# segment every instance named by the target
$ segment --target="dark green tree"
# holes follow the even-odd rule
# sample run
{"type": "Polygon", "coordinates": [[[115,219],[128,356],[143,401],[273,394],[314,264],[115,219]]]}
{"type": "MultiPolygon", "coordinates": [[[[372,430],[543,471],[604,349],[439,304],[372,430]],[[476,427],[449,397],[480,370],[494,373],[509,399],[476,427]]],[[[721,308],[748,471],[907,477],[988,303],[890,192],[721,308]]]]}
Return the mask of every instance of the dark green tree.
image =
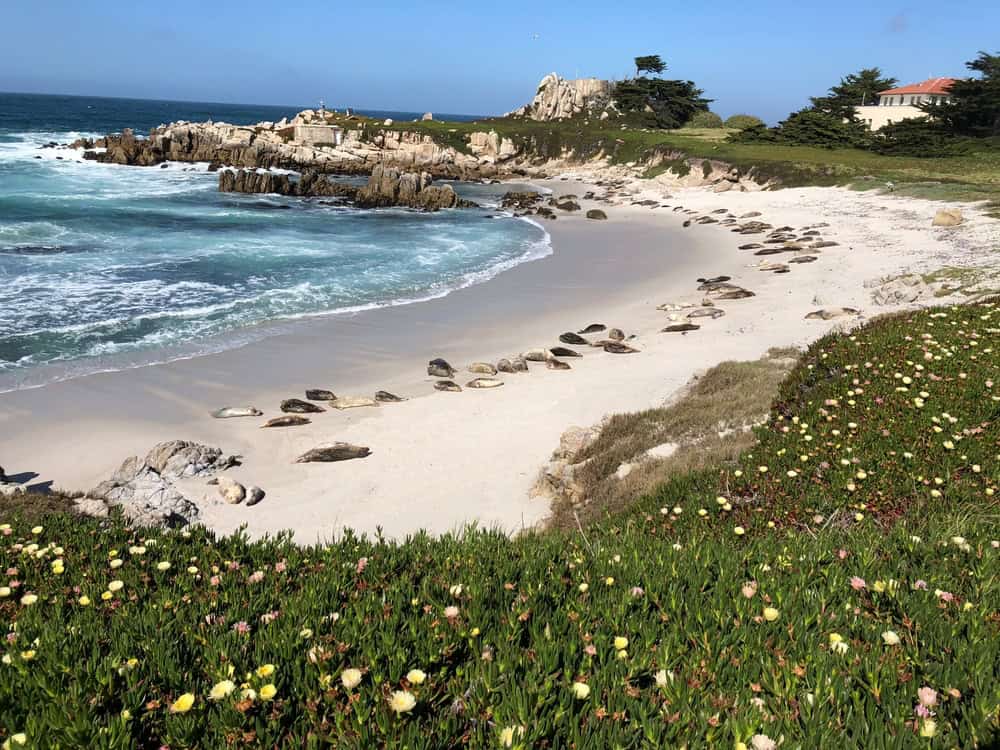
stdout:
{"type": "Polygon", "coordinates": [[[921,105],[922,109],[945,126],[952,134],[979,137],[1000,136],[1000,53],[991,55],[981,51],[976,59],[965,64],[967,68],[978,73],[980,77],[957,80],[949,91],[952,100],[947,104],[921,105]]]}
{"type": "Polygon", "coordinates": [[[706,111],[711,100],[703,98],[703,91],[690,81],[670,80],[643,77],[618,82],[613,89],[612,98],[620,111],[647,126],[670,129],[680,128],[690,120],[697,112],[706,111]]]}
{"type": "Polygon", "coordinates": [[[648,55],[644,56],[639,56],[634,59],[636,70],[636,77],[643,72],[647,72],[660,75],[667,69],[667,65],[664,63],[659,55],[648,55]]]}
{"type": "Polygon", "coordinates": [[[875,104],[877,95],[881,91],[893,88],[897,82],[896,78],[884,77],[880,69],[876,67],[861,70],[843,77],[840,83],[830,88],[825,96],[811,98],[813,110],[844,119],[853,119],[855,115],[854,108],[858,106],[875,104]]]}
{"type": "Polygon", "coordinates": [[[944,157],[968,153],[975,141],[969,138],[955,137],[943,122],[925,117],[904,119],[883,127],[872,135],[872,150],[880,154],[921,157],[944,157]]]}

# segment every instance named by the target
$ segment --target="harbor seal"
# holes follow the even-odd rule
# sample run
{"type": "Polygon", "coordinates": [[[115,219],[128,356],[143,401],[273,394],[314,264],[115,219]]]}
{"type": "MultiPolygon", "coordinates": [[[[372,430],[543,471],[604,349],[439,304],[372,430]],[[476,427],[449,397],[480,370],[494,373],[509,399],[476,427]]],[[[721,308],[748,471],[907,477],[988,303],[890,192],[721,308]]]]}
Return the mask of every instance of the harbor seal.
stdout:
{"type": "Polygon", "coordinates": [[[559,336],[559,341],[566,344],[575,345],[584,345],[588,344],[587,340],[575,333],[569,332],[565,332],[559,336]]]}
{"type": "Polygon", "coordinates": [[[806,255],[798,256],[789,260],[788,263],[809,263],[817,261],[817,256],[806,255]]]}
{"type": "Polygon", "coordinates": [[[546,350],[542,349],[532,349],[524,352],[521,356],[527,361],[544,362],[550,359],[552,355],[546,350]]]}
{"type": "Polygon", "coordinates": [[[456,383],[450,380],[440,380],[433,385],[436,390],[447,392],[461,392],[461,387],[456,383]]]}
{"type": "Polygon", "coordinates": [[[511,361],[506,358],[501,358],[497,363],[496,368],[498,372],[509,373],[514,373],[515,371],[514,367],[511,361]]]}
{"type": "Polygon", "coordinates": [[[553,347],[549,349],[550,354],[555,357],[582,357],[582,354],[566,347],[553,347]]]}
{"type": "Polygon", "coordinates": [[[470,381],[466,385],[466,387],[475,389],[496,388],[504,385],[504,381],[494,378],[483,377],[479,378],[476,378],[470,381]]]}
{"type": "Polygon", "coordinates": [[[427,372],[429,376],[448,378],[453,377],[456,371],[445,359],[437,358],[432,360],[428,363],[427,372]]]}
{"type": "Polygon", "coordinates": [[[700,284],[718,284],[726,282],[731,281],[732,277],[726,275],[723,275],[710,278],[699,278],[695,281],[700,284]]]}
{"type": "Polygon", "coordinates": [[[280,410],[286,413],[318,413],[326,411],[323,408],[311,403],[296,398],[292,398],[281,401],[280,410]]]}
{"type": "Polygon", "coordinates": [[[854,316],[859,315],[860,311],[854,308],[842,307],[837,308],[825,308],[808,313],[804,319],[817,319],[826,321],[841,317],[854,316]]]}
{"type": "Polygon", "coordinates": [[[353,408],[378,406],[378,402],[374,399],[365,397],[340,397],[335,401],[330,403],[334,408],[340,410],[344,410],[353,408]]]}
{"type": "Polygon", "coordinates": [[[491,364],[484,362],[476,362],[471,364],[467,368],[469,372],[488,375],[492,376],[497,374],[497,369],[491,364]]]}
{"type": "Polygon", "coordinates": [[[608,353],[619,354],[638,353],[639,350],[617,341],[608,341],[603,346],[603,350],[608,353]]]}
{"type": "Polygon", "coordinates": [[[305,393],[306,399],[312,401],[331,401],[336,400],[336,396],[332,391],[324,389],[308,389],[305,393]]]}
{"type": "Polygon", "coordinates": [[[625,334],[621,329],[617,328],[611,328],[608,332],[607,337],[614,341],[622,341],[626,338],[625,334]]]}
{"type": "Polygon", "coordinates": [[[700,325],[689,323],[683,323],[666,327],[660,332],[676,332],[685,333],[691,331],[700,330],[700,325]]]}
{"type": "Polygon", "coordinates": [[[323,444],[304,453],[295,459],[294,463],[323,462],[335,462],[368,457],[371,453],[370,448],[341,442],[323,444]]]}
{"type": "Polygon", "coordinates": [[[705,308],[694,310],[687,314],[687,318],[709,317],[715,319],[725,316],[725,312],[719,308],[709,307],[710,308],[705,308]]]}
{"type": "Polygon", "coordinates": [[[726,291],[721,294],[717,295],[717,299],[722,300],[735,300],[748,298],[756,296],[754,292],[740,288],[730,290],[726,291]]]}
{"type": "Polygon", "coordinates": [[[222,419],[244,417],[255,417],[260,416],[264,413],[252,405],[243,407],[224,407],[212,412],[211,417],[218,419],[222,419]]]}
{"type": "Polygon", "coordinates": [[[754,250],[759,249],[763,247],[760,243],[750,243],[739,246],[738,250],[754,250]]]}
{"type": "Polygon", "coordinates": [[[390,392],[382,390],[378,390],[374,395],[375,400],[381,403],[396,403],[404,401],[405,399],[390,392]]]}
{"type": "Polygon", "coordinates": [[[569,364],[553,358],[554,359],[549,359],[546,363],[546,367],[551,370],[568,370],[572,368],[569,364]]]}
{"type": "Polygon", "coordinates": [[[606,329],[606,325],[594,323],[587,326],[583,329],[576,333],[583,334],[592,334],[602,332],[606,329]]]}
{"type": "Polygon", "coordinates": [[[512,361],[512,365],[515,372],[529,372],[529,369],[527,361],[524,357],[519,355],[515,357],[512,361]]]}
{"type": "Polygon", "coordinates": [[[288,415],[286,416],[276,417],[269,420],[260,427],[265,428],[286,427],[306,425],[311,423],[310,419],[306,417],[297,415],[288,415]]]}

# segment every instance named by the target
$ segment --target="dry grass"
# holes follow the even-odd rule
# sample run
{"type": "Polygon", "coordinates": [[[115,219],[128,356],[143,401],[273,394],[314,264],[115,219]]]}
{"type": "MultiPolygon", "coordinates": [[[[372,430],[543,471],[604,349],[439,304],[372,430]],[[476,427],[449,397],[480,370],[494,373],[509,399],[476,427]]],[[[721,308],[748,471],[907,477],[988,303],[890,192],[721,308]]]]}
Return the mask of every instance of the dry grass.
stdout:
{"type": "Polygon", "coordinates": [[[552,527],[573,528],[578,521],[588,524],[625,510],[672,475],[732,461],[755,441],[752,427],[765,418],[781,382],[794,366],[800,351],[787,349],[773,349],[760,360],[747,362],[724,361],[696,378],[674,399],[664,406],[634,413],[614,415],[607,419],[597,439],[574,457],[573,464],[583,463],[573,475],[585,500],[574,505],[565,500],[555,500],[549,522],[552,527]],[[676,450],[667,458],[651,458],[645,454],[649,449],[669,443],[676,444],[676,450]],[[632,471],[621,480],[616,473],[621,464],[632,464],[632,471]]]}
{"type": "Polygon", "coordinates": [[[10,522],[15,518],[23,519],[28,522],[33,522],[53,513],[63,513],[78,514],[73,498],[79,498],[80,494],[67,494],[57,491],[51,492],[29,492],[10,495],[0,495],[0,518],[5,522],[10,522]]]}

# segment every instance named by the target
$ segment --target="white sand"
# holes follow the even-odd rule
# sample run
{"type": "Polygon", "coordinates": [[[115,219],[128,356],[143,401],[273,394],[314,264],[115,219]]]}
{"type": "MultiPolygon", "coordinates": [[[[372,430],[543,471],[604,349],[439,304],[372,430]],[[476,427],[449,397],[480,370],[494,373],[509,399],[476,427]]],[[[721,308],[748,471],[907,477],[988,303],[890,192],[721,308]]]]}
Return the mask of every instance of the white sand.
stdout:
{"type": "MultiPolygon", "coordinates": [[[[680,227],[688,216],[670,209],[600,205],[610,216],[607,222],[585,220],[582,212],[546,223],[555,247],[554,256],[510,270],[492,281],[430,302],[314,321],[288,333],[234,351],[130,371],[89,376],[36,389],[0,394],[0,462],[9,473],[38,472],[36,482],[83,490],[106,478],[128,455],[143,454],[160,440],[185,439],[216,445],[245,459],[230,475],[268,491],[265,501],[252,508],[218,502],[214,488],[200,483],[186,488],[202,495],[203,522],[224,532],[245,524],[253,536],[290,528],[301,543],[329,539],[346,527],[398,537],[423,529],[439,534],[471,522],[513,530],[536,524],[547,516],[546,502],[528,496],[538,472],[568,426],[593,424],[607,414],[657,405],[698,371],[722,360],[756,358],[771,346],[804,345],[843,321],[805,321],[805,314],[819,307],[857,307],[868,317],[889,310],[873,306],[865,281],[906,271],[997,262],[1000,225],[965,205],[967,223],[956,229],[931,229],[931,219],[941,204],[829,187],[768,192],[715,194],[697,189],[679,191],[662,202],[707,212],[724,206],[737,215],[756,210],[773,226],[829,223],[822,236],[841,244],[821,251],[818,262],[791,266],[793,272],[777,276],[751,267],[759,262],[786,261],[790,256],[757,257],[736,247],[764,237],[736,235],[717,225],[680,227]],[[596,322],[625,329],[642,353],[615,356],[591,348],[564,373],[533,363],[529,374],[505,375],[502,389],[436,392],[425,372],[427,360],[441,355],[461,370],[471,361],[493,361],[530,348],[558,345],[557,335],[596,322]],[[404,403],[315,415],[309,427],[259,430],[284,397],[302,397],[307,387],[329,388],[342,395],[369,395],[382,388],[410,398],[404,403]],[[700,319],[701,330],[684,335],[658,333],[671,322],[657,303],[701,301],[695,278],[721,274],[757,293],[752,299],[716,303],[728,313],[719,320],[700,319]],[[334,464],[294,464],[294,457],[319,443],[337,440],[371,447],[370,458],[334,464]],[[207,414],[220,406],[254,404],[266,412],[262,419],[212,420],[207,414]]],[[[582,182],[548,182],[556,193],[584,193],[582,182]]],[[[664,197],[664,189],[647,182],[640,197],[664,197]]],[[[461,371],[455,379],[463,385],[475,376],[461,371]]]]}

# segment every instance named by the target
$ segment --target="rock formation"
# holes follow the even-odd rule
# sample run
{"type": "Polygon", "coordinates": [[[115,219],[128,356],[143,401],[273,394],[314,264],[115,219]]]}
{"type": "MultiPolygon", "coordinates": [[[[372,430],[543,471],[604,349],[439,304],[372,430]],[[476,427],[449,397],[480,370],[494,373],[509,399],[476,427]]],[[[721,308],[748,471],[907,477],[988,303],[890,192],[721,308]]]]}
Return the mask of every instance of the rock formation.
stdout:
{"type": "Polygon", "coordinates": [[[506,115],[512,117],[523,117],[538,121],[549,121],[569,118],[579,115],[597,116],[613,107],[611,100],[612,85],[609,81],[593,78],[569,80],[560,77],[554,72],[542,78],[532,102],[506,115]]]}

